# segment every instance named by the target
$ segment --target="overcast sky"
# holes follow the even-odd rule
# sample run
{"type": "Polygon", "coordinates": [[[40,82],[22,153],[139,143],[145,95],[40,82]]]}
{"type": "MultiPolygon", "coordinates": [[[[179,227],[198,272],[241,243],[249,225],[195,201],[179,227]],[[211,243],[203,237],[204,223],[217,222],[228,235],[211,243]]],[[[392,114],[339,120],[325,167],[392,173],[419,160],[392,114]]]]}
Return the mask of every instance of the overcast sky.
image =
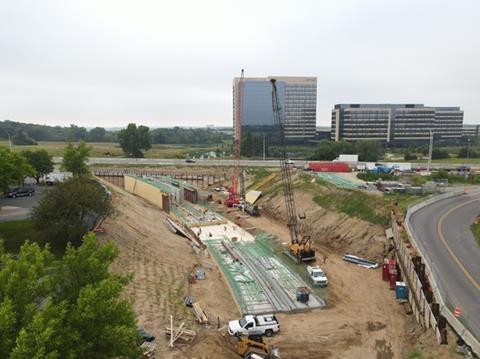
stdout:
{"type": "Polygon", "coordinates": [[[480,123],[480,0],[449,0],[337,0],[333,1],[199,0],[186,1],[144,0],[56,0],[0,0],[0,119],[57,125],[67,125],[116,127],[135,122],[155,127],[174,126],[230,125],[232,116],[232,80],[244,67],[246,76],[301,75],[318,76],[317,125],[329,125],[331,109],[335,103],[350,102],[360,103],[403,102],[461,106],[465,112],[464,123],[480,123]]]}

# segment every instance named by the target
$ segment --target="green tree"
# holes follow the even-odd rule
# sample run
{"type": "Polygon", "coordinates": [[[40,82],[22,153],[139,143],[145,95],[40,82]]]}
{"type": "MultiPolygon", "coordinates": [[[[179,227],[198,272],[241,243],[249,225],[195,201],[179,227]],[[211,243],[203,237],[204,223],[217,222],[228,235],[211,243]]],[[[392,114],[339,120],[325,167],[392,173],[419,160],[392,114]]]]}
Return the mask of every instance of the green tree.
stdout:
{"type": "Polygon", "coordinates": [[[37,145],[37,143],[34,139],[30,137],[26,131],[19,129],[18,128],[15,132],[14,136],[12,138],[12,142],[16,145],[37,145]]]}
{"type": "Polygon", "coordinates": [[[350,142],[343,140],[334,142],[327,140],[321,140],[318,145],[314,153],[310,159],[315,160],[326,160],[330,161],[336,158],[341,154],[350,154],[354,153],[354,146],[350,142]]]}
{"type": "Polygon", "coordinates": [[[89,131],[88,137],[90,141],[99,142],[101,142],[105,140],[106,131],[105,128],[101,127],[95,127],[89,131]]]}
{"type": "Polygon", "coordinates": [[[112,243],[101,245],[97,242],[94,234],[85,235],[81,247],[68,246],[65,257],[55,262],[47,247],[43,251],[35,244],[26,243],[22,248],[18,260],[2,253],[0,245],[0,335],[0,358],[59,358],[137,358],[140,353],[138,345],[139,336],[136,330],[136,319],[130,303],[121,297],[121,293],[130,278],[109,273],[108,268],[119,252],[112,243]]]}
{"type": "Polygon", "coordinates": [[[85,178],[72,178],[65,182],[59,183],[46,193],[39,201],[32,211],[32,219],[34,222],[34,228],[39,232],[39,237],[45,241],[57,245],[62,245],[70,242],[78,244],[83,235],[88,231],[94,216],[105,212],[107,195],[99,183],[93,180],[85,178]]]}
{"type": "Polygon", "coordinates": [[[2,252],[0,256],[0,328],[0,358],[6,358],[15,345],[15,339],[23,328],[32,320],[37,309],[37,300],[48,294],[50,282],[46,277],[47,276],[49,267],[52,263],[53,257],[47,249],[41,250],[37,244],[26,242],[22,247],[17,259],[2,252]]]}
{"type": "Polygon", "coordinates": [[[371,140],[359,140],[355,145],[355,151],[359,156],[359,161],[368,161],[373,162],[377,161],[383,154],[383,149],[379,141],[371,140]]]}
{"type": "Polygon", "coordinates": [[[15,153],[4,147],[0,145],[0,189],[4,192],[8,191],[10,185],[14,184],[19,185],[23,184],[25,178],[29,176],[33,176],[35,173],[35,171],[21,154],[15,153]]]}
{"type": "Polygon", "coordinates": [[[83,176],[89,173],[88,167],[86,163],[90,154],[91,148],[86,145],[82,140],[75,148],[70,142],[66,147],[63,154],[63,158],[61,168],[66,171],[72,172],[73,176],[83,176]]]}
{"type": "Polygon", "coordinates": [[[437,149],[433,149],[432,152],[432,159],[443,159],[448,158],[450,157],[448,152],[447,150],[437,149]]]}
{"type": "Polygon", "coordinates": [[[41,150],[33,151],[27,150],[22,152],[22,154],[26,159],[28,163],[32,166],[35,171],[35,178],[37,183],[40,183],[40,178],[49,173],[53,171],[54,166],[52,158],[46,150],[41,150]]]}
{"type": "Polygon", "coordinates": [[[127,157],[140,158],[144,156],[142,150],[147,150],[151,148],[151,141],[149,132],[149,128],[145,126],[139,126],[137,127],[135,123],[130,123],[126,129],[120,130],[117,137],[120,145],[124,153],[127,157]]]}

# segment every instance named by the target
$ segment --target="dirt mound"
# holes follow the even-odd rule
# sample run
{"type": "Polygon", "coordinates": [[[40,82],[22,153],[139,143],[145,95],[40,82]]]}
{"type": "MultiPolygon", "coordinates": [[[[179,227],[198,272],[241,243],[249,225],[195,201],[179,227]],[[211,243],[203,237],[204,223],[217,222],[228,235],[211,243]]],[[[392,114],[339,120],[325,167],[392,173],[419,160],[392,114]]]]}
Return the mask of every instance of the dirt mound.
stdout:
{"type": "MultiPolygon", "coordinates": [[[[341,213],[325,210],[314,202],[312,193],[306,192],[296,189],[295,192],[295,201],[298,214],[305,213],[307,219],[299,221],[301,230],[304,235],[310,235],[314,243],[328,248],[337,253],[341,254],[348,253],[358,255],[370,259],[379,261],[382,260],[386,242],[384,229],[382,226],[373,224],[341,213]]],[[[278,220],[286,222],[285,202],[281,192],[273,197],[263,198],[260,203],[263,213],[278,220]]]]}
{"type": "Polygon", "coordinates": [[[123,294],[132,301],[138,324],[157,337],[157,358],[233,358],[231,346],[216,329],[218,320],[222,326],[229,320],[238,318],[239,313],[228,288],[222,279],[221,274],[211,258],[207,258],[203,255],[196,255],[186,239],[172,233],[164,225],[166,214],[144,200],[126,192],[118,187],[109,186],[113,193],[112,212],[103,225],[107,233],[99,236],[100,241],[113,241],[119,247],[119,256],[110,268],[114,272],[133,275],[123,294]],[[170,314],[178,327],[183,320],[186,328],[197,331],[198,335],[193,344],[176,345],[173,350],[168,348],[164,328],[170,323],[170,314]],[[196,323],[191,309],[185,306],[183,298],[190,294],[208,313],[212,320],[211,327],[205,328],[196,323]],[[206,279],[190,285],[187,279],[195,264],[202,264],[206,271],[206,279]]]}

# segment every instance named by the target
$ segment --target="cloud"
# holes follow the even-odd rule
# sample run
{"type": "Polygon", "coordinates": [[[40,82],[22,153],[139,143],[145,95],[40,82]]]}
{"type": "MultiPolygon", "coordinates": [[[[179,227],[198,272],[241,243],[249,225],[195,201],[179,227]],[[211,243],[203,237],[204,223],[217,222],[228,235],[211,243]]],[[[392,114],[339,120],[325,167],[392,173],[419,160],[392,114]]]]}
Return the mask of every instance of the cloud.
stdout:
{"type": "Polygon", "coordinates": [[[476,104],[480,93],[479,48],[473,45],[480,32],[476,17],[480,9],[480,3],[473,0],[451,1],[376,0],[302,1],[181,1],[61,0],[19,1],[2,3],[0,12],[0,119],[67,125],[73,122],[85,126],[121,126],[134,121],[152,126],[232,124],[231,81],[245,67],[247,76],[300,75],[318,76],[318,125],[329,125],[332,104],[343,102],[412,102],[430,105],[459,105],[465,109],[465,122],[480,123],[480,110],[476,104]]]}

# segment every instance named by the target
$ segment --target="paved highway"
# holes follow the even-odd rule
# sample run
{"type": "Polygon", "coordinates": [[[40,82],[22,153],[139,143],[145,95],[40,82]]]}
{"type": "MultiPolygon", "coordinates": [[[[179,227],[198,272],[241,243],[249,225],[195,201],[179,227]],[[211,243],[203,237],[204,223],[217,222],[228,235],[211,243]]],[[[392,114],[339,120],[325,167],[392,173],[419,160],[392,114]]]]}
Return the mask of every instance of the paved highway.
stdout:
{"type": "MultiPolygon", "coordinates": [[[[188,163],[183,159],[153,159],[141,158],[137,159],[131,158],[122,158],[114,157],[110,158],[105,157],[105,158],[89,158],[89,164],[120,165],[161,165],[168,166],[166,165],[175,166],[225,166],[232,167],[234,164],[234,160],[212,159],[196,159],[194,163],[188,163]]],[[[279,160],[240,160],[240,165],[250,167],[279,167],[279,160]]],[[[295,162],[295,166],[304,168],[303,167],[307,161],[299,160],[295,162]]],[[[54,157],[54,163],[61,163],[61,157],[54,157]]]]}
{"type": "Polygon", "coordinates": [[[422,208],[412,214],[411,219],[411,226],[415,239],[431,268],[438,286],[446,305],[451,309],[458,307],[462,310],[461,320],[476,338],[480,340],[480,247],[473,237],[470,227],[474,220],[480,213],[480,192],[477,190],[467,194],[444,199],[422,208]]]}
{"type": "MultiPolygon", "coordinates": [[[[89,159],[89,164],[118,165],[135,165],[180,166],[225,166],[230,167],[234,165],[234,160],[218,159],[196,159],[194,163],[188,163],[183,159],[161,159],[141,158],[137,159],[133,158],[111,157],[93,157],[89,159]]],[[[240,165],[250,167],[279,167],[279,160],[240,160],[240,165]]],[[[431,163],[431,169],[455,169],[461,166],[463,164],[447,164],[431,163]]],[[[295,160],[294,162],[296,167],[303,168],[308,161],[306,160],[295,160]]],[[[427,167],[426,163],[411,163],[412,169],[418,168],[423,169],[427,167]]],[[[54,163],[61,163],[62,159],[61,157],[54,157],[54,163]]]]}

